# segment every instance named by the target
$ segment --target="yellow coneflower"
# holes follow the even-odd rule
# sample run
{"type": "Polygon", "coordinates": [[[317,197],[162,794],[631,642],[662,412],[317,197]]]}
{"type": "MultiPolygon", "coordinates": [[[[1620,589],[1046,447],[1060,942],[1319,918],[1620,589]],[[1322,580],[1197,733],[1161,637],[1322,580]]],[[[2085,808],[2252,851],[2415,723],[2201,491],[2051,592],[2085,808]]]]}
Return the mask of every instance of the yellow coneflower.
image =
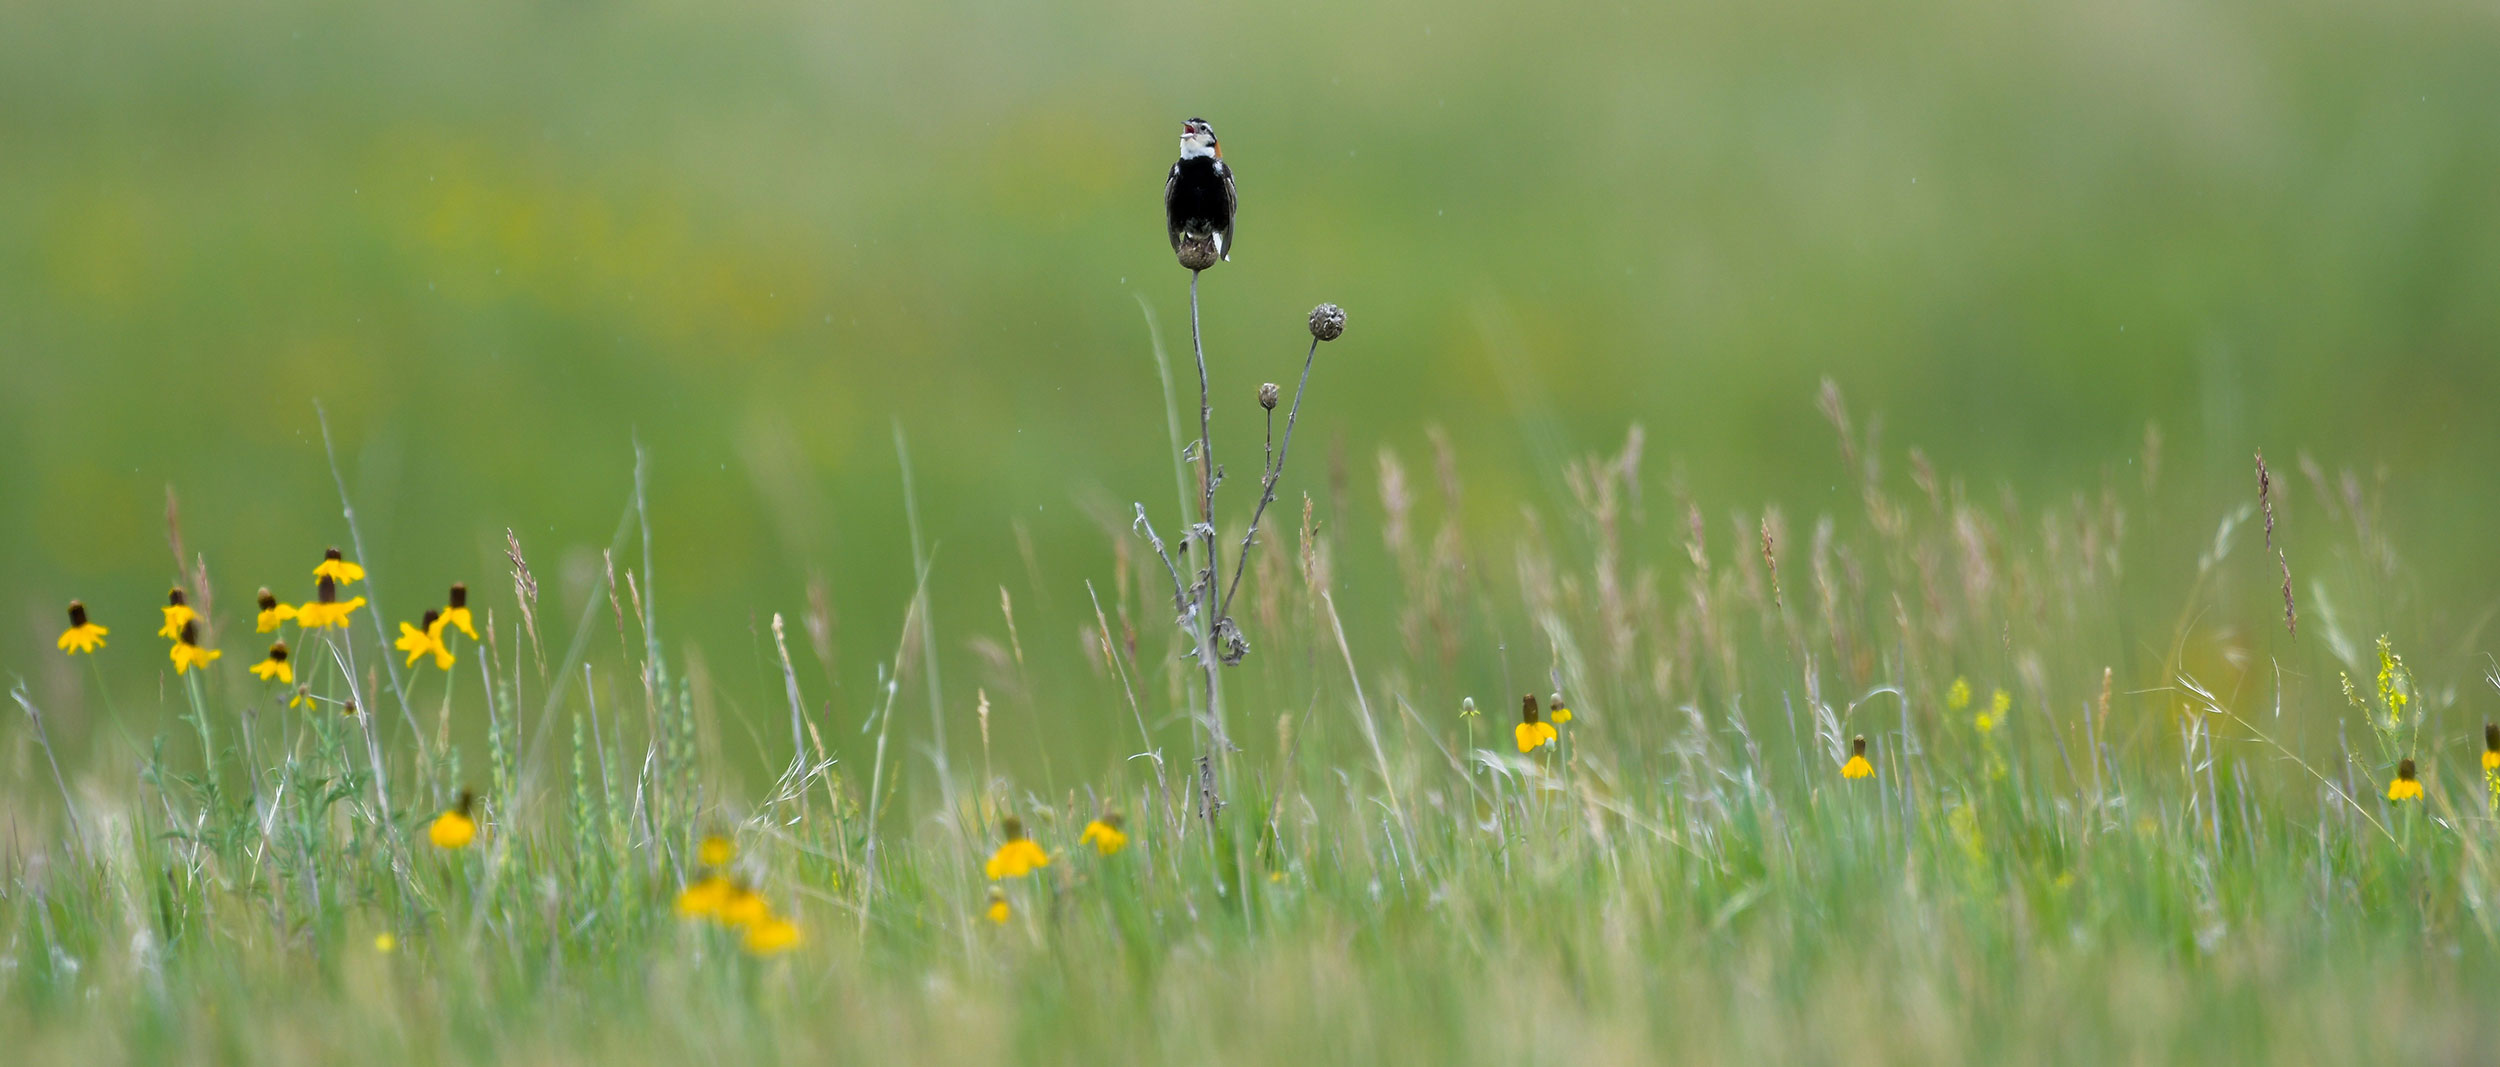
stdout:
{"type": "Polygon", "coordinates": [[[2500,815],[2500,723],[2487,723],[2484,732],[2486,747],[2481,759],[2486,782],[2487,806],[2493,814],[2500,815]]]}
{"type": "Polygon", "coordinates": [[[748,925],[741,940],[741,947],[750,954],[758,956],[771,956],[793,949],[802,943],[803,935],[799,927],[787,918],[769,915],[748,925]]]}
{"type": "Polygon", "coordinates": [[[474,794],[465,788],[459,795],[455,806],[437,816],[429,826],[428,837],[432,844],[443,850],[456,850],[466,847],[476,837],[477,825],[473,816],[474,794]]]}
{"type": "Polygon", "coordinates": [[[265,681],[274,681],[291,686],[295,683],[289,650],[282,641],[272,644],[264,661],[253,665],[250,670],[265,681]]]}
{"type": "Polygon", "coordinates": [[[365,578],[365,571],[359,564],[344,560],[340,549],[334,546],[326,549],[323,561],[313,571],[315,577],[330,579],[342,586],[352,584],[365,578]]]}
{"type": "Polygon", "coordinates": [[[366,603],[360,595],[342,603],[338,598],[338,586],[334,579],[325,575],[318,581],[315,600],[297,609],[296,622],[305,629],[319,629],[332,627],[345,628],[350,625],[352,612],[366,603]]]}
{"type": "Polygon", "coordinates": [[[1110,812],[1088,823],[1080,835],[1079,845],[1093,844],[1101,855],[1106,856],[1114,855],[1126,845],[1128,837],[1122,828],[1123,818],[1118,812],[1110,812]]]}
{"type": "Polygon", "coordinates": [[[290,709],[311,706],[313,701],[309,691],[309,686],[303,685],[293,686],[287,705],[290,709]]]}
{"type": "Polygon", "coordinates": [[[222,651],[205,649],[197,646],[198,630],[197,621],[187,621],[183,625],[170,652],[170,658],[177,668],[177,675],[185,674],[194,667],[205,669],[208,664],[221,657],[222,651]]]}
{"type": "Polygon", "coordinates": [[[716,914],[720,921],[730,926],[744,928],[769,920],[772,916],[770,905],[764,896],[751,888],[734,884],[723,898],[716,914]]]}
{"type": "Polygon", "coordinates": [[[106,644],[104,638],[109,631],[104,627],[91,621],[82,602],[73,600],[68,605],[69,626],[57,639],[57,648],[70,654],[90,653],[106,644]]]}
{"type": "Polygon", "coordinates": [[[699,863],[706,867],[717,868],[726,866],[735,858],[736,850],[734,842],[725,836],[714,834],[707,835],[698,843],[697,856],[699,863]]]}
{"type": "Polygon", "coordinates": [[[1840,772],[1843,779],[1860,779],[1872,776],[1874,769],[1866,756],[1867,740],[1863,735],[1853,737],[1851,757],[1843,764],[1840,772]]]}
{"type": "Polygon", "coordinates": [[[1563,696],[1558,692],[1551,695],[1549,717],[1552,723],[1559,725],[1571,723],[1573,717],[1573,712],[1565,703],[1563,696]]]}
{"type": "Polygon", "coordinates": [[[430,610],[423,615],[420,626],[400,622],[400,634],[395,643],[397,648],[408,653],[407,665],[412,667],[430,653],[438,669],[448,671],[456,659],[441,640],[438,612],[430,610]]]}
{"type": "Polygon", "coordinates": [[[1520,753],[1526,754],[1545,744],[1555,742],[1558,738],[1558,733],[1552,724],[1539,721],[1537,704],[1533,694],[1523,695],[1522,708],[1522,721],[1515,729],[1515,737],[1520,753]]]}
{"type": "Polygon", "coordinates": [[[438,627],[453,627],[458,629],[471,640],[478,640],[479,636],[474,626],[473,614],[467,604],[468,591],[465,583],[454,583],[449,590],[448,605],[440,614],[438,627]]]}
{"type": "Polygon", "coordinates": [[[2417,776],[2415,761],[2409,757],[2399,761],[2396,778],[2391,782],[2387,792],[2388,799],[2392,801],[2400,801],[2420,798],[2423,793],[2423,787],[2417,776]]]}
{"type": "Polygon", "coordinates": [[[718,917],[722,908],[736,890],[733,884],[725,877],[716,874],[707,876],[687,886],[678,896],[675,902],[675,910],[680,917],[691,919],[713,917],[718,917]]]}
{"type": "Polygon", "coordinates": [[[998,887],[992,887],[989,891],[988,901],[984,913],[985,917],[994,924],[1005,925],[1013,915],[1007,896],[998,887]]]}
{"type": "Polygon", "coordinates": [[[985,865],[986,876],[994,881],[1004,878],[1023,877],[1035,869],[1047,865],[1050,861],[1048,854],[1036,843],[1026,836],[1020,820],[1011,816],[1001,821],[1004,840],[985,865]]]}
{"type": "Polygon", "coordinates": [[[184,627],[198,618],[198,613],[187,605],[184,594],[180,588],[173,588],[168,595],[168,605],[162,609],[165,622],[158,635],[170,639],[179,639],[184,627]]]}
{"type": "Polygon", "coordinates": [[[282,623],[296,617],[298,609],[280,602],[270,590],[263,586],[258,592],[257,632],[266,633],[274,631],[282,623]]]}

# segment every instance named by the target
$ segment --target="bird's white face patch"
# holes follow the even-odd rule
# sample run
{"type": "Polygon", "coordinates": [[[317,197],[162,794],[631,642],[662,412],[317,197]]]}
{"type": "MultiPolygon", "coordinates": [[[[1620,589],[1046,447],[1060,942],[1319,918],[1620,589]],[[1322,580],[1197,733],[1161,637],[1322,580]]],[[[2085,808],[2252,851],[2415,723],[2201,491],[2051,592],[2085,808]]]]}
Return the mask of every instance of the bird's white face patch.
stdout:
{"type": "Polygon", "coordinates": [[[1203,124],[1194,123],[1185,125],[1180,141],[1180,154],[1183,159],[1218,156],[1216,139],[1211,128],[1203,124]]]}

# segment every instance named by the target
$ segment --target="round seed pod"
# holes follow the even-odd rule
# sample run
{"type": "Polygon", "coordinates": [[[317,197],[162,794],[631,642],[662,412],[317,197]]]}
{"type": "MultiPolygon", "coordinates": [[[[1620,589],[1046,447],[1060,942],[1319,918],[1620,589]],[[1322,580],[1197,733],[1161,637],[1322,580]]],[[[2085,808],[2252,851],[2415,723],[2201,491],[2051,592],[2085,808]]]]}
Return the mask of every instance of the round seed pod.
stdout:
{"type": "Polygon", "coordinates": [[[1184,232],[1175,250],[1180,266],[1193,271],[1202,271],[1215,265],[1220,259],[1213,236],[1205,233],[1184,232]]]}
{"type": "Polygon", "coordinates": [[[1332,341],[1342,336],[1345,328],[1346,316],[1342,308],[1332,303],[1322,303],[1313,309],[1309,318],[1309,326],[1312,336],[1320,341],[1332,341]]]}

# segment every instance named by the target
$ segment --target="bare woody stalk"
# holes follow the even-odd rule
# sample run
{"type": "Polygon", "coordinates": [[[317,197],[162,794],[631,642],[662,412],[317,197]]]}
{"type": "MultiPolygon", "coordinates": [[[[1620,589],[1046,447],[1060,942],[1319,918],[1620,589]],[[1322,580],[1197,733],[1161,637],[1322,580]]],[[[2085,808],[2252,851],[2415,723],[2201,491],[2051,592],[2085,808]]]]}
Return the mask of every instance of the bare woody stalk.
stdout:
{"type": "MultiPolygon", "coordinates": [[[[1265,510],[1275,501],[1275,490],[1288,455],[1301,401],[1307,386],[1319,343],[1342,335],[1345,314],[1333,304],[1323,304],[1313,310],[1311,321],[1313,338],[1290,406],[1282,440],[1271,449],[1272,456],[1262,477],[1262,497],[1254,510],[1238,551],[1235,570],[1219,609],[1218,616],[1229,620],[1229,609],[1246,569],[1246,560],[1265,510]]],[[[1274,441],[1272,412],[1276,404],[1276,387],[1270,383],[1260,389],[1260,403],[1269,413],[1270,439],[1274,441]]]]}
{"type": "Polygon", "coordinates": [[[1199,475],[1198,514],[1177,545],[1180,559],[1155,530],[1141,502],[1135,505],[1135,525],[1161,559],[1172,582],[1176,623],[1188,638],[1201,675],[1199,718],[1206,732],[1209,751],[1199,757],[1200,817],[1211,822],[1223,806],[1220,783],[1214,764],[1232,750],[1223,713],[1220,667],[1240,663],[1250,647],[1228,610],[1238,592],[1260,521],[1274,500],[1319,343],[1342,335],[1345,316],[1334,304],[1322,304],[1310,314],[1312,339],[1280,444],[1273,432],[1273,411],[1278,399],[1274,384],[1262,385],[1257,396],[1268,415],[1268,446],[1262,465],[1262,494],[1246,526],[1229,582],[1223,574],[1215,505],[1224,474],[1212,451],[1212,384],[1200,326],[1199,277],[1215,258],[1198,244],[1196,235],[1183,235],[1180,250],[1181,263],[1191,270],[1191,314],[1193,351],[1200,377],[1200,437],[1184,449],[1184,457],[1195,461],[1199,475]],[[1184,578],[1181,564],[1196,545],[1199,558],[1184,578]]]}

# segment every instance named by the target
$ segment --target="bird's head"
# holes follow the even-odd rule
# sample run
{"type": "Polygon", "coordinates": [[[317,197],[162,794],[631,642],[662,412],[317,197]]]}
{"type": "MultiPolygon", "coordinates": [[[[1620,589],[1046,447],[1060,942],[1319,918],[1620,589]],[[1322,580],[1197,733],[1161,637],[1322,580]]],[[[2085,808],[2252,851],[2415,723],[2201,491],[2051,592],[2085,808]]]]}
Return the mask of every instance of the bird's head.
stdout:
{"type": "Polygon", "coordinates": [[[1222,158],[1216,135],[1211,126],[1204,119],[1192,118],[1185,121],[1180,139],[1180,150],[1183,158],[1200,157],[1222,158]]]}

